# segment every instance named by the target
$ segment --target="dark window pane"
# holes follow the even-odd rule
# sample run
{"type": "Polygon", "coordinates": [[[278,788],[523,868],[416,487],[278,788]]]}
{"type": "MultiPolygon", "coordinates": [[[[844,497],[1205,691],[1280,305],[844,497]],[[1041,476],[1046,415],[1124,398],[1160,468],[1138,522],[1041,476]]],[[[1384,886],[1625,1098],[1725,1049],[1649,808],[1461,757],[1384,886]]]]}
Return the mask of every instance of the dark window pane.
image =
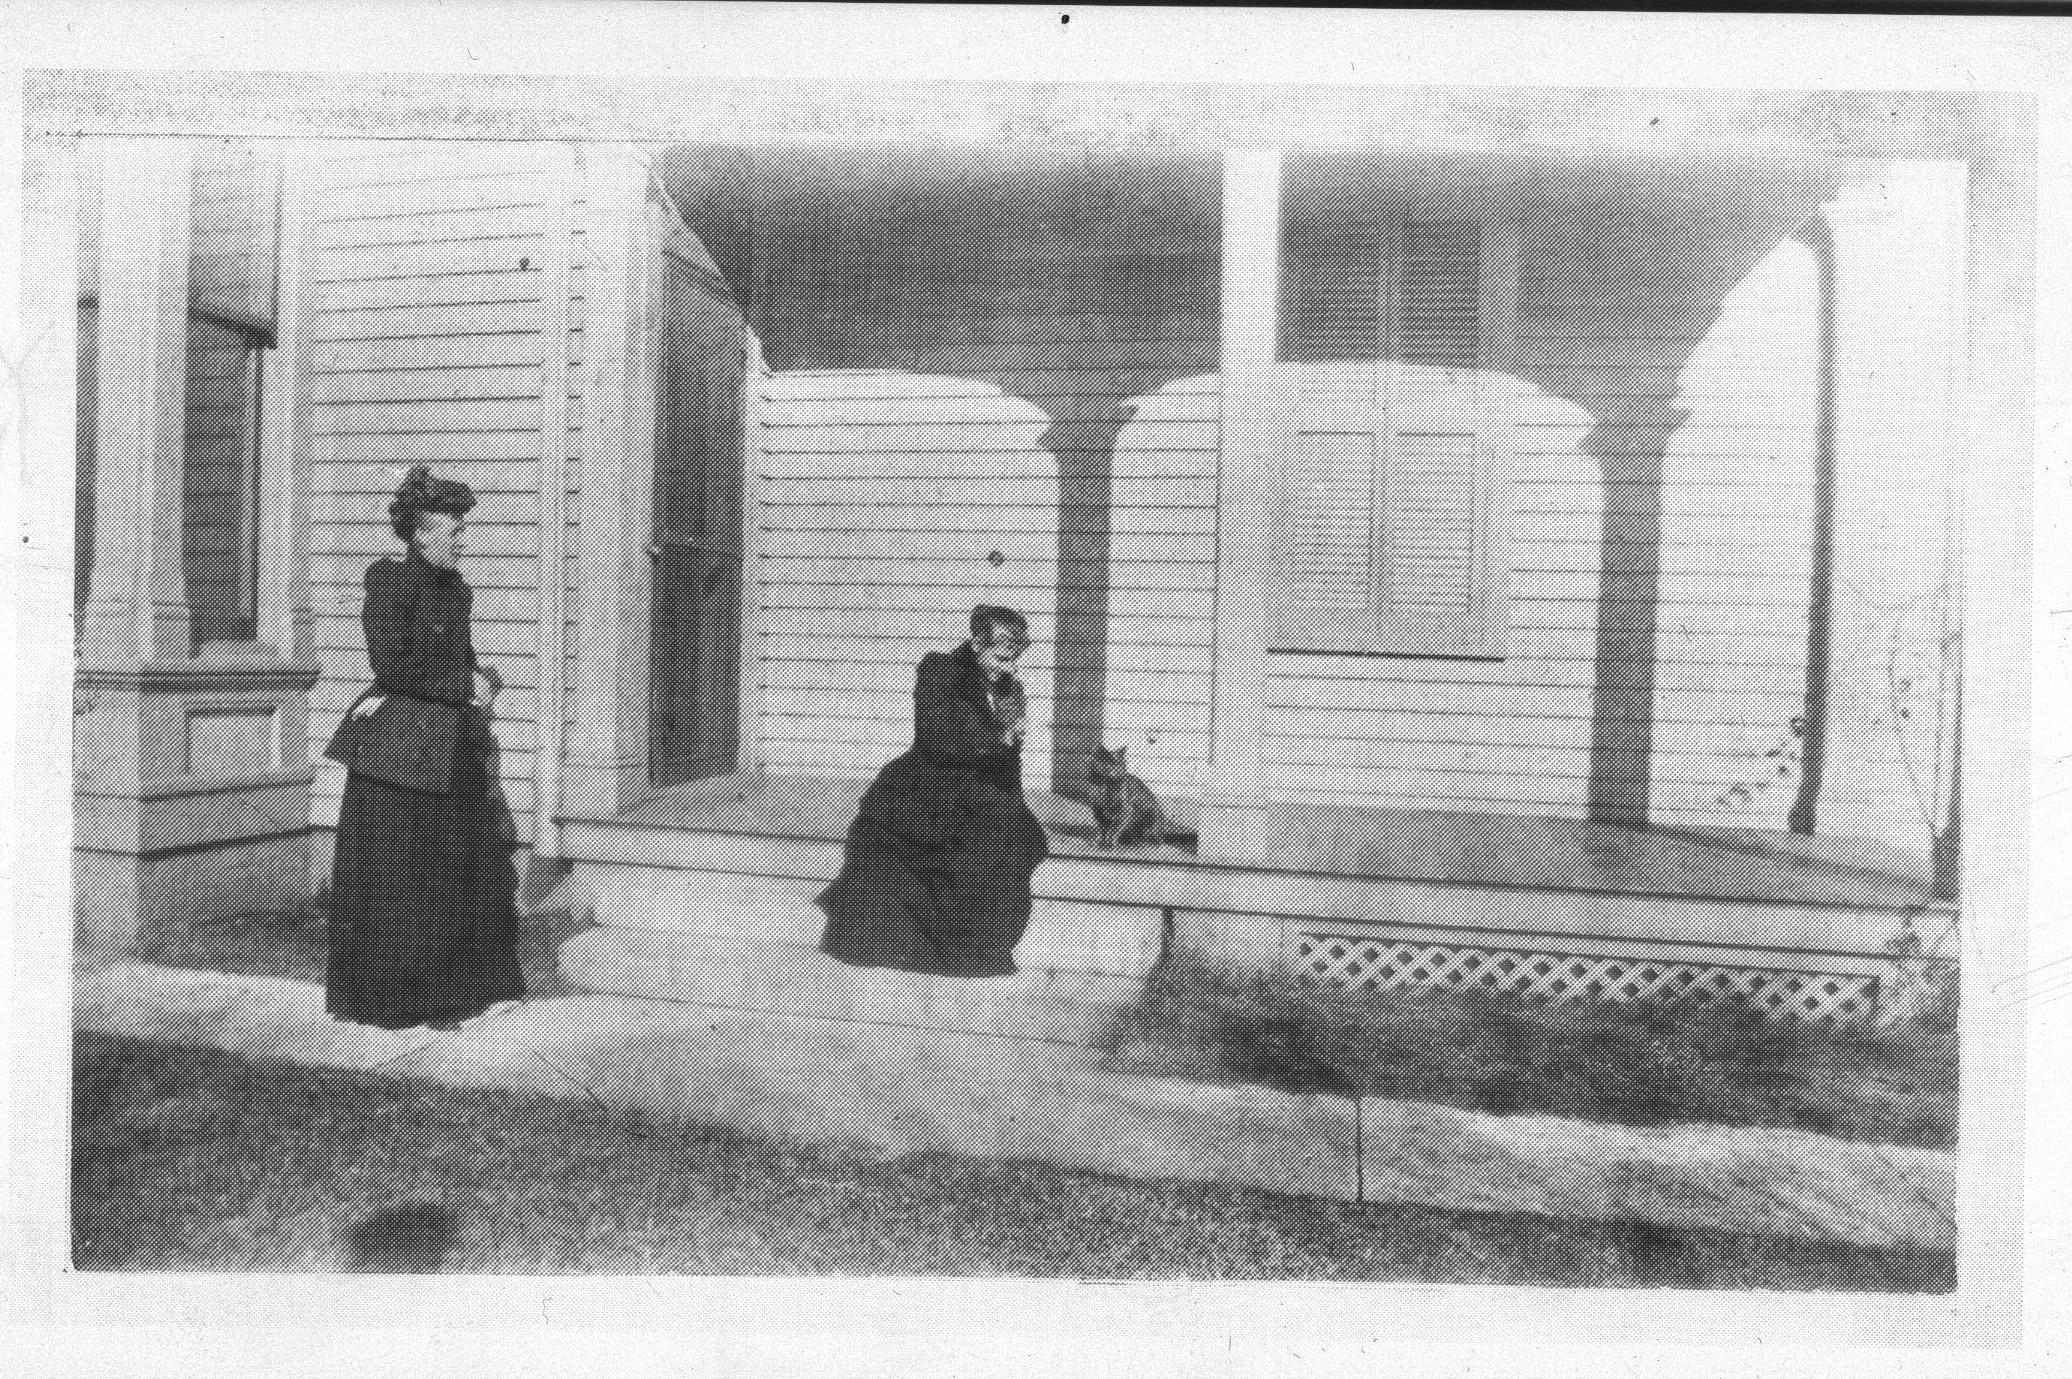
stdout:
{"type": "Polygon", "coordinates": [[[256,333],[195,316],[188,324],[183,545],[186,586],[194,641],[244,641],[256,638],[260,340],[256,333]]]}
{"type": "Polygon", "coordinates": [[[96,450],[97,306],[83,301],[78,308],[75,457],[76,461],[75,508],[75,613],[82,613],[89,597],[95,548],[96,514],[96,450]]]}

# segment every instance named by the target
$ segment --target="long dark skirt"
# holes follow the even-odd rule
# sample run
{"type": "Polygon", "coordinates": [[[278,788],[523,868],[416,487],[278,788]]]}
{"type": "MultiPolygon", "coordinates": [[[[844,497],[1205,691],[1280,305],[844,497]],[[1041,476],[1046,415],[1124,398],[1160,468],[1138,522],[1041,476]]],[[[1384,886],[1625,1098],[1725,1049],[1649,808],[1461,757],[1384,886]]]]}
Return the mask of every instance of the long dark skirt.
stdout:
{"type": "Polygon", "coordinates": [[[467,1018],[501,1001],[523,998],[526,988],[516,952],[515,869],[481,756],[463,739],[456,751],[453,789],[442,795],[396,787],[351,773],[347,778],[337,835],[329,917],[327,1009],[341,1019],[393,1029],[467,1018]]]}
{"type": "Polygon", "coordinates": [[[849,830],[842,870],[818,900],[828,919],[821,947],[832,956],[849,963],[959,976],[993,976],[1017,971],[1012,955],[1031,918],[1031,877],[1048,850],[1042,827],[1018,795],[1003,794],[997,804],[970,821],[966,832],[945,846],[924,845],[902,836],[866,811],[849,830]]]}

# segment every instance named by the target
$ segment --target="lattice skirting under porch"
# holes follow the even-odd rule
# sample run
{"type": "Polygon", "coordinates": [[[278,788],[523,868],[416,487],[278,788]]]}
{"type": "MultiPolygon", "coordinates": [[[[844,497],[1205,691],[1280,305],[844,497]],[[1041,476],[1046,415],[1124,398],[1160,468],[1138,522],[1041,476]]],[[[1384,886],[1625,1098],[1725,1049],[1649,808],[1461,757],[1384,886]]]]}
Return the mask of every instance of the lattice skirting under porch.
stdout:
{"type": "Polygon", "coordinates": [[[1868,1021],[1877,1013],[1879,979],[1876,975],[1824,973],[1710,963],[1449,945],[1329,932],[1298,932],[1290,935],[1299,971],[1321,983],[1374,991],[1416,986],[1515,992],[1557,1003],[1583,999],[1680,1001],[1708,1003],[1737,994],[1773,1016],[1837,1023],[1868,1021]]]}

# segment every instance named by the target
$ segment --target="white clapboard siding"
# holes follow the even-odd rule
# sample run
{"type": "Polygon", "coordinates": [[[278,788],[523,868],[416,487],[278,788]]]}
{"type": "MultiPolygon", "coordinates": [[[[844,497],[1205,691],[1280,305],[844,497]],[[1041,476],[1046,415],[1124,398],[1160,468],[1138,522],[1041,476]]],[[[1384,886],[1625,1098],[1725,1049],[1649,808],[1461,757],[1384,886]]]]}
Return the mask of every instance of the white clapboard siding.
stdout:
{"type": "Polygon", "coordinates": [[[1004,602],[1031,614],[1037,641],[1021,667],[1030,692],[1029,774],[1040,780],[1052,753],[1059,502],[1058,454],[1043,443],[1053,418],[1014,389],[1130,404],[1111,459],[1105,737],[1132,746],[1132,762],[1161,791],[1198,790],[1207,759],[1213,637],[1218,401],[1214,378],[1184,378],[1150,394],[1131,394],[1121,373],[1083,368],[998,375],[1001,386],[953,376],[829,370],[776,373],[758,387],[754,461],[758,468],[759,732],[767,767],[869,774],[911,741],[913,665],[922,654],[961,640],[974,601],[1004,602]]]}
{"type": "MultiPolygon", "coordinates": [[[[839,558],[811,557],[765,557],[764,578],[773,586],[788,584],[973,589],[968,561],[890,554],[839,558]]],[[[1111,593],[1118,587],[1148,592],[1170,592],[1177,598],[1191,596],[1213,585],[1213,561],[1206,576],[1199,561],[1158,563],[1140,562],[1128,570],[1111,572],[1111,593]]],[[[983,589],[999,596],[991,601],[1013,603],[1016,598],[1042,597],[1046,590],[1055,591],[1054,580],[1033,567],[1021,567],[1009,560],[983,582],[983,589]]]]}
{"type": "MultiPolygon", "coordinates": [[[[958,585],[889,581],[883,583],[861,580],[818,587],[809,592],[781,591],[764,604],[765,610],[776,615],[830,610],[891,608],[965,616],[972,600],[958,585]]],[[[1165,588],[1121,588],[1110,585],[1109,614],[1117,619],[1156,619],[1214,623],[1213,591],[1182,592],[1165,588]]]]}
{"type": "MultiPolygon", "coordinates": [[[[1578,813],[1588,808],[1595,736],[1606,543],[1660,532],[1651,777],[1656,797],[1688,819],[1776,760],[1764,756],[1803,704],[1816,376],[1804,337],[1817,320],[1817,283],[1788,252],[1744,283],[1709,331],[1665,329],[1638,286],[1578,289],[1556,305],[1582,321],[1522,305],[1505,378],[1516,392],[1508,488],[1510,511],[1505,658],[1496,660],[1273,656],[1266,730],[1273,791],[1282,797],[1392,807],[1578,813]],[[1648,447],[1664,456],[1643,487],[1607,483],[1647,469],[1617,467],[1616,458],[1648,447]]],[[[1563,270],[1548,257],[1573,251],[1577,235],[1537,236],[1528,225],[1519,245],[1521,280],[1563,270]]]]}
{"type": "Polygon", "coordinates": [[[792,371],[753,378],[751,456],[765,500],[753,512],[758,607],[756,742],[767,767],[869,774],[911,740],[912,665],[928,650],[946,648],[962,637],[972,601],[1007,603],[1029,613],[1038,642],[1020,669],[1030,697],[1031,755],[1045,748],[1052,696],[1048,634],[1054,625],[1057,540],[1056,457],[1039,443],[1051,419],[1034,405],[974,381],[874,372],[792,371]],[[813,666],[821,682],[810,687],[787,684],[787,667],[813,666]],[[1029,500],[1046,486],[1054,497],[1050,505],[1029,500]]]}
{"type": "MultiPolygon", "coordinates": [[[[410,300],[392,305],[327,305],[319,295],[314,331],[317,344],[341,342],[437,340],[472,336],[539,335],[538,296],[541,287],[538,272],[521,274],[481,274],[459,275],[480,281],[447,281],[441,291],[464,300],[426,303],[425,294],[410,293],[410,300]]],[[[399,297],[411,292],[406,284],[395,289],[399,297]]]]}
{"type": "MultiPolygon", "coordinates": [[[[568,193],[565,153],[544,146],[408,146],[339,152],[322,162],[310,212],[310,341],[306,387],[310,437],[310,571],[314,642],[322,675],[312,694],[312,735],[319,746],[369,676],[360,617],[365,567],[374,559],[400,552],[386,515],[387,500],[408,464],[423,463],[476,489],[462,569],[476,593],[474,637],[479,655],[506,677],[498,709],[503,780],[523,833],[530,835],[539,730],[540,486],[543,419],[553,411],[543,368],[555,357],[549,332],[580,332],[580,310],[566,295],[554,265],[567,250],[568,224],[557,217],[568,193]]],[[[315,816],[320,825],[334,820],[339,782],[329,768],[319,779],[315,816]]]]}

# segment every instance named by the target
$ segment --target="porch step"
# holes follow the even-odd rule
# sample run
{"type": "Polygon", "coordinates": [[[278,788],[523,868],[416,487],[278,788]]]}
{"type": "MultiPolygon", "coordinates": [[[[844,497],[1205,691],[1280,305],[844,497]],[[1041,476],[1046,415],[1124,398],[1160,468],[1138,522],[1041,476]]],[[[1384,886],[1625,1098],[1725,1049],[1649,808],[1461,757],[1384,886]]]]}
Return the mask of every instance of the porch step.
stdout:
{"type": "Polygon", "coordinates": [[[730,939],[680,932],[599,926],[572,937],[560,949],[561,972],[572,985],[593,993],[647,997],[725,1009],[1085,1045],[1098,1043],[1116,1013],[1136,999],[1142,981],[1112,974],[1031,968],[1007,977],[970,979],[847,966],[808,946],[781,943],[758,948],[730,939]]]}
{"type": "MultiPolygon", "coordinates": [[[[826,919],[813,900],[826,885],[819,880],[652,868],[634,869],[594,869],[590,881],[594,919],[599,926],[735,942],[757,952],[780,946],[817,949],[826,919]]],[[[1162,951],[1164,918],[1162,909],[1039,897],[1015,959],[1022,968],[1065,973],[1098,973],[1142,979],[1156,963],[1162,951]]]]}
{"type": "Polygon", "coordinates": [[[820,880],[645,868],[595,870],[587,880],[597,927],[567,941],[559,957],[569,984],[590,992],[666,999],[710,1007],[1084,1044],[1097,1043],[1117,1011],[1134,1001],[1162,949],[1163,913],[1155,908],[1040,900],[1015,958],[1022,972],[1001,978],[965,979],[847,966],[818,951],[825,918],[813,901],[824,885],[820,880]]]}
{"type": "Polygon", "coordinates": [[[741,942],[759,948],[777,945],[812,947],[818,943],[826,919],[813,900],[826,885],[818,880],[657,869],[629,869],[599,874],[591,880],[594,919],[600,926],[741,942]]]}

